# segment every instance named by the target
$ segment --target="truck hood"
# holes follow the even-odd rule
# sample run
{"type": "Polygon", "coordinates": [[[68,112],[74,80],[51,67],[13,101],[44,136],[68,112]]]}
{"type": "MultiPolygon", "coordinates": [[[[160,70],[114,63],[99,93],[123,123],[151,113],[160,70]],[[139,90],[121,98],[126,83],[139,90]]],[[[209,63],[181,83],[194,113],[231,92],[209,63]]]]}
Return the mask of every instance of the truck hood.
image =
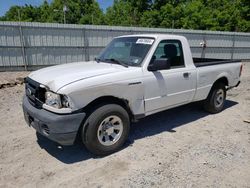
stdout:
{"type": "Polygon", "coordinates": [[[46,86],[51,90],[56,92],[57,91],[62,87],[71,83],[81,80],[95,77],[107,74],[116,73],[120,71],[125,71],[129,69],[120,65],[113,64],[107,63],[101,63],[103,62],[98,63],[94,61],[90,61],[88,62],[82,62],[72,63],[54,66],[46,68],[41,69],[33,72],[29,75],[30,78],[46,86]]]}

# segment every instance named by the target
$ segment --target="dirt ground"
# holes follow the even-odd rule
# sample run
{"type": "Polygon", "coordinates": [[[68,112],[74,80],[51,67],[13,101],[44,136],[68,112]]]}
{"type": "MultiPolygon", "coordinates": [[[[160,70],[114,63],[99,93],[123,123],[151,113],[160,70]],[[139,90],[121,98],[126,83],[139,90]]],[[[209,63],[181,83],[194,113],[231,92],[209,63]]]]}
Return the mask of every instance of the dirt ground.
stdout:
{"type": "MultiPolygon", "coordinates": [[[[243,120],[250,120],[250,63],[245,63],[242,78],[242,83],[239,87],[229,91],[224,112],[214,115],[203,112],[199,104],[192,104],[170,110],[153,115],[133,124],[128,141],[122,150],[106,157],[98,158],[87,152],[81,144],[61,148],[56,144],[36,134],[34,130],[26,125],[22,112],[21,103],[24,89],[24,85],[17,85],[13,87],[0,89],[0,187],[99,187],[216,187],[250,187],[250,124],[243,120]]],[[[7,79],[8,73],[0,73],[0,78],[7,79]]]]}

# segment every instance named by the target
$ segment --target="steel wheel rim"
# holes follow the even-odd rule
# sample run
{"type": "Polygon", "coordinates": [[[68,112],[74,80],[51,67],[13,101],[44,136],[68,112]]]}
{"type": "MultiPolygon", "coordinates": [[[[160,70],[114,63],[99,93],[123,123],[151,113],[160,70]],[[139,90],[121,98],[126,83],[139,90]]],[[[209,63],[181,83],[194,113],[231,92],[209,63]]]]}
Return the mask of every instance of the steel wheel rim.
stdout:
{"type": "Polygon", "coordinates": [[[225,95],[223,89],[219,89],[219,91],[218,89],[215,95],[215,98],[214,103],[217,108],[221,106],[223,104],[225,95]]]}
{"type": "Polygon", "coordinates": [[[100,124],[97,131],[97,137],[98,139],[101,144],[106,146],[110,146],[116,143],[120,138],[123,132],[123,124],[121,118],[115,115],[111,115],[111,116],[106,117],[100,124]]]}

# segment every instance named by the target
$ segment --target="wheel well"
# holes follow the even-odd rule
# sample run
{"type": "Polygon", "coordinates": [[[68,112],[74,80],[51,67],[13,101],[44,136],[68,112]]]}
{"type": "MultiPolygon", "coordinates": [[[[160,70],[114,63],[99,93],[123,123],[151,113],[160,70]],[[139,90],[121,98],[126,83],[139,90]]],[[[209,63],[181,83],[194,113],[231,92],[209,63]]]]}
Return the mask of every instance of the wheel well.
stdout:
{"type": "Polygon", "coordinates": [[[80,133],[83,128],[85,133],[87,126],[88,128],[88,124],[87,123],[84,127],[84,123],[85,121],[91,113],[92,112],[99,107],[106,104],[117,104],[123,107],[127,112],[129,116],[130,120],[134,120],[134,116],[128,104],[128,102],[126,99],[122,99],[112,96],[102,96],[104,97],[100,97],[91,102],[81,110],[86,113],[86,115],[81,124],[81,125],[78,130],[77,136],[75,142],[77,142],[77,140],[80,140],[80,133]]]}
{"type": "Polygon", "coordinates": [[[225,84],[225,86],[228,86],[228,79],[226,77],[222,77],[218,79],[214,82],[214,83],[210,89],[210,90],[207,96],[208,97],[213,89],[216,85],[216,84],[221,83],[225,84]]]}
{"type": "Polygon", "coordinates": [[[218,79],[214,82],[213,86],[218,83],[222,83],[226,85],[224,86],[228,86],[228,79],[226,77],[222,77],[218,79]]]}
{"type": "Polygon", "coordinates": [[[117,104],[123,107],[127,112],[128,113],[130,118],[133,118],[133,114],[129,106],[128,101],[129,100],[119,98],[112,96],[102,96],[104,97],[100,97],[91,102],[86,106],[83,109],[84,112],[86,112],[87,116],[94,110],[99,107],[106,104],[117,104]]]}

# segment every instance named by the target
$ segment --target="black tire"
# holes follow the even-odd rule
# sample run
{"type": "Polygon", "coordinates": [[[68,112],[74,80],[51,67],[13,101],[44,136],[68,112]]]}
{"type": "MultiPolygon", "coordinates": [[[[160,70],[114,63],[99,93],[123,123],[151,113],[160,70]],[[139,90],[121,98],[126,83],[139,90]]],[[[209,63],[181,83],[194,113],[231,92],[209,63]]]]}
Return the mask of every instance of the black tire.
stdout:
{"type": "Polygon", "coordinates": [[[210,92],[207,98],[204,102],[204,108],[207,112],[215,114],[213,113],[216,113],[221,112],[223,109],[226,97],[226,90],[225,85],[226,84],[218,82],[220,83],[214,83],[216,84],[212,87],[210,92]],[[221,96],[218,96],[218,93],[222,93],[221,96]],[[218,99],[221,98],[220,102],[218,102],[218,99]]]}
{"type": "MultiPolygon", "coordinates": [[[[119,105],[115,104],[108,104],[100,107],[93,111],[87,119],[84,124],[83,127],[81,134],[82,140],[87,149],[92,153],[96,155],[107,155],[119,150],[126,140],[128,136],[130,127],[130,121],[129,116],[127,112],[124,108],[119,105]],[[105,125],[111,125],[107,123],[103,125],[100,124],[104,121],[104,120],[109,118],[112,119],[112,117],[120,118],[123,129],[120,134],[118,139],[111,145],[103,145],[101,142],[105,143],[106,137],[105,139],[101,141],[99,140],[101,136],[100,135],[98,139],[99,130],[100,132],[99,127],[103,127],[105,125]]],[[[114,137],[112,137],[108,136],[110,139],[114,137]]],[[[112,130],[115,132],[115,129],[112,130]]],[[[105,134],[108,134],[105,132],[104,130],[105,134]]],[[[109,121],[110,122],[113,120],[109,121]]]]}

